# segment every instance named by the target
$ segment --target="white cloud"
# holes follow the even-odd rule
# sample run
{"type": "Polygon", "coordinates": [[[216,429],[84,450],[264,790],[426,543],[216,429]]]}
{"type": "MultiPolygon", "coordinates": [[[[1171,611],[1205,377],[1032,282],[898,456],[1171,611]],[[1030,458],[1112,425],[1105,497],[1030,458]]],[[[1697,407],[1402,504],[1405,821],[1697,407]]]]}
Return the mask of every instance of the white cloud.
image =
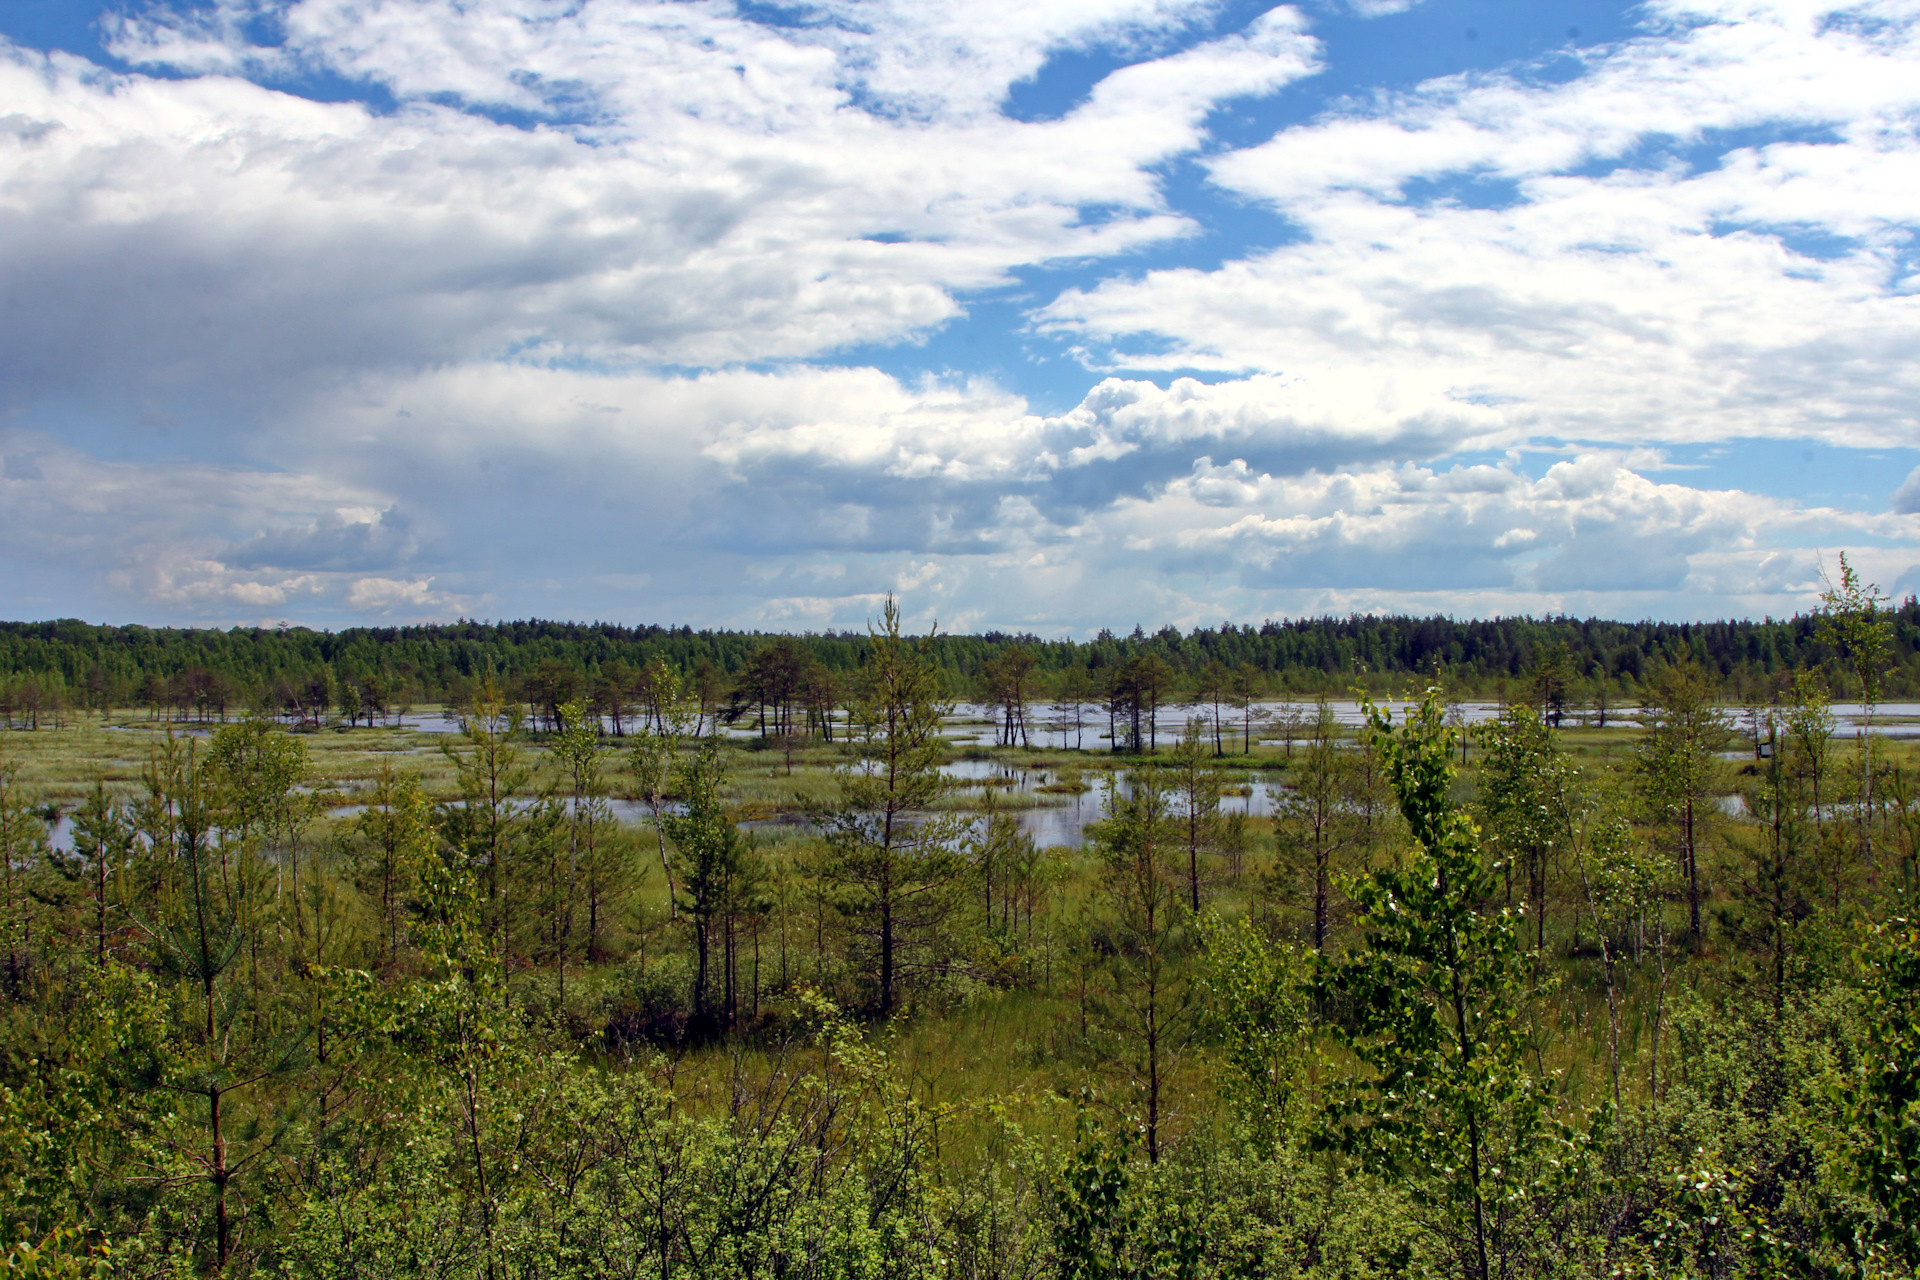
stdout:
{"type": "Polygon", "coordinates": [[[1205,0],[824,0],[790,28],[757,24],[720,0],[297,0],[271,8],[285,42],[253,45],[255,0],[133,12],[108,33],[135,73],[0,47],[1,412],[0,517],[15,608],[226,620],[278,609],[316,620],[530,613],[789,625],[857,625],[889,589],[950,626],[1082,627],[1356,608],[1698,614],[1799,608],[1836,543],[1884,582],[1910,580],[1920,480],[1910,477],[1884,515],[1688,482],[1676,445],[1767,436],[1884,447],[1920,447],[1920,327],[1911,272],[1920,210],[1920,44],[1909,4],[1871,1],[1840,22],[1815,3],[1655,4],[1642,37],[1585,53],[1577,77],[1475,74],[1349,102],[1254,147],[1220,149],[1205,132],[1214,107],[1311,79],[1323,51],[1292,6],[1220,35],[1205,0]],[[1027,304],[1035,326],[1105,366],[1072,409],[1041,413],[1007,385],[965,372],[917,383],[831,362],[842,348],[917,340],[1026,266],[1105,262],[1106,277],[1027,304]],[[1166,199],[1165,162],[1198,155],[1220,188],[1283,216],[1302,238],[1213,268],[1156,269],[1146,250],[1202,229],[1166,199]],[[1099,48],[1131,58],[1055,120],[1012,120],[1001,105],[1058,53],[1099,48]],[[253,82],[316,72],[382,88],[393,109],[308,101],[253,82]]]}
{"type": "Polygon", "coordinates": [[[1404,12],[1417,6],[1423,0],[1346,0],[1346,8],[1361,18],[1376,18],[1404,12]]]}
{"type": "Polygon", "coordinates": [[[990,384],[909,388],[870,370],[733,371],[680,378],[489,366],[355,383],[286,422],[278,450],[292,470],[105,464],[22,436],[6,443],[0,525],[20,555],[77,568],[125,598],[186,617],[227,620],[281,607],[304,618],[594,615],[776,626],[860,625],[878,592],[907,593],[917,624],[1091,628],[1121,619],[1182,625],[1327,607],[1563,608],[1602,613],[1716,614],[1731,606],[1788,613],[1817,591],[1807,547],[1842,545],[1888,583],[1919,559],[1920,523],[1902,514],[1866,514],[1666,481],[1659,452],[1578,451],[1532,476],[1522,460],[1421,467],[1397,459],[1492,412],[1470,404],[1436,428],[1423,397],[1323,398],[1301,381],[1263,376],[1218,384],[1106,381],[1068,414],[1042,415],[990,384]]]}
{"type": "MultiPolygon", "coordinates": [[[[405,510],[449,483],[471,500],[445,537],[482,550],[511,579],[565,562],[603,588],[617,571],[647,572],[646,594],[769,625],[800,618],[856,623],[874,591],[909,590],[941,617],[1034,618],[1085,626],[1150,601],[1183,625],[1226,609],[1262,614],[1335,593],[1409,591],[1434,600],[1510,596],[1509,606],[1646,610],[1663,597],[1709,614],[1731,599],[1786,613],[1811,597],[1803,547],[1838,542],[1862,549],[1890,582],[1914,559],[1920,526],[1901,514],[1875,515],[1675,482],[1658,450],[1577,451],[1532,477],[1519,461],[1419,467],[1395,459],[1432,437],[1452,439],[1494,419],[1490,408],[1416,396],[1323,394],[1299,380],[1261,376],[1218,384],[1106,381],[1069,413],[1044,416],[989,384],[908,388],[871,371],[738,372],[682,378],[495,369],[365,388],[313,410],[317,420],[344,422],[343,436],[409,405],[417,464],[396,468],[391,500],[405,510]],[[565,495],[574,518],[542,512],[539,540],[529,545],[520,526],[490,535],[523,487],[565,495]],[[1438,405],[1458,414],[1435,425],[1438,405]]],[[[351,463],[352,449],[326,444],[312,465],[351,463]]]]}
{"type": "Polygon", "coordinates": [[[184,376],[268,389],[298,375],[526,356],[695,365],[814,356],[853,343],[899,341],[957,315],[956,292],[1004,283],[1019,265],[1114,254],[1191,232],[1193,223],[1168,211],[1149,166],[1200,143],[1204,114],[1221,96],[1264,93],[1313,71],[1317,45],[1291,9],[1274,10],[1240,32],[1115,72],[1065,119],[1023,124],[994,109],[1008,87],[1060,46],[1184,26],[1210,11],[1196,0],[866,8],[798,30],[763,27],[718,4],[302,0],[273,10],[288,38],[270,49],[245,43],[254,4],[147,11],[115,24],[114,50],[137,64],[206,72],[186,79],[108,74],[73,57],[0,47],[0,96],[25,126],[0,139],[0,230],[12,247],[10,320],[0,319],[0,378],[18,396],[85,386],[109,359],[129,378],[162,383],[184,376]],[[275,93],[235,75],[314,70],[384,85],[400,102],[391,114],[275,93]],[[503,110],[532,116],[533,128],[488,117],[503,110]],[[120,303],[105,314],[90,301],[111,288],[120,303]]]}
{"type": "Polygon", "coordinates": [[[1890,504],[1893,511],[1903,514],[1913,514],[1920,513],[1920,467],[1916,467],[1907,477],[1891,497],[1890,504]]]}
{"type": "Polygon", "coordinates": [[[445,620],[468,611],[472,604],[458,595],[432,590],[432,577],[410,580],[368,576],[354,581],[347,593],[345,603],[352,608],[385,615],[403,609],[415,617],[445,620]]]}
{"type": "Polygon", "coordinates": [[[1484,407],[1454,399],[1446,386],[1346,377],[1311,378],[1259,375],[1212,384],[1179,377],[1163,389],[1151,381],[1107,378],[1066,414],[1046,417],[1021,412],[1025,405],[990,386],[932,387],[911,396],[897,387],[892,398],[862,397],[844,417],[730,423],[705,453],[743,474],[802,463],[901,478],[969,482],[1028,481],[1103,464],[1138,463],[1139,470],[1120,465],[1118,487],[1159,481],[1169,465],[1182,472],[1200,449],[1223,445],[1286,461],[1295,469],[1408,450],[1447,450],[1500,427],[1499,417],[1484,407]]]}
{"type": "Polygon", "coordinates": [[[267,581],[240,576],[218,561],[167,558],[150,564],[143,587],[148,602],[215,616],[285,604],[291,599],[316,596],[322,590],[321,580],[309,574],[267,581]]]}
{"type": "Polygon", "coordinates": [[[1874,35],[1819,20],[1825,6],[1750,5],[1662,10],[1680,26],[1590,56],[1587,74],[1558,85],[1482,76],[1456,78],[1324,119],[1211,161],[1216,182],[1275,206],[1306,233],[1301,241],[1212,270],[1161,270],[1064,294],[1042,313],[1052,330],[1121,349],[1134,367],[1280,371],[1359,383],[1371,378],[1444,385],[1492,407],[1509,442],[1540,435],[1615,442],[1678,442],[1767,435],[1863,445],[1920,443],[1920,331],[1906,258],[1920,223],[1920,30],[1905,22],[1874,35]],[[1654,168],[1623,166],[1648,139],[1704,143],[1737,128],[1768,131],[1697,173],[1678,161],[1654,168]],[[1794,247],[1825,238],[1819,258],[1794,247]]]}

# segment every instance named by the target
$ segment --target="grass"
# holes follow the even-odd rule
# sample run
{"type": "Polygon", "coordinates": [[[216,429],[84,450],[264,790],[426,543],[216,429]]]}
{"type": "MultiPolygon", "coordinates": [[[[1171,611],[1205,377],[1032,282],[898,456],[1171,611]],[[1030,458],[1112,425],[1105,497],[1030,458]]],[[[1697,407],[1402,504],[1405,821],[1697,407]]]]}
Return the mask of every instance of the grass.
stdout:
{"type": "MultiPolygon", "coordinates": [[[[946,1152],[965,1157],[999,1142],[1008,1121],[1035,1136],[1064,1139],[1073,1129],[1071,1098],[1085,1085],[1119,1096],[1114,1074],[1089,1059],[1078,1029],[1079,1010],[1065,941],[1100,896],[1101,864],[1089,851],[1057,851],[1047,861],[1052,898],[1039,922],[1031,960],[1050,981],[1004,988],[972,978],[947,983],[924,995],[915,1013],[873,1033],[923,1101],[942,1109],[941,1143],[946,1152]]],[[[78,803],[98,779],[123,798],[143,794],[142,771],[170,728],[136,712],[38,732],[0,732],[0,760],[19,767],[24,789],[66,807],[78,803]]],[[[1569,1099],[1591,1105],[1608,1094],[1607,1009],[1599,956],[1567,944],[1582,906],[1561,880],[1545,990],[1537,1005],[1541,1069],[1560,1073],[1569,1099]]],[[[317,788],[349,797],[367,789],[386,767],[414,772],[435,799],[457,795],[456,770],[442,748],[458,738],[408,727],[354,727],[302,733],[317,788]]],[[[1035,791],[1011,791],[982,781],[956,787],[942,807],[970,814],[984,810],[1029,811],[1099,791],[1104,780],[1147,759],[1113,752],[1090,734],[1089,749],[956,747],[953,756],[1049,776],[1035,791]]],[[[770,745],[737,742],[726,748],[731,768],[730,798],[741,817],[763,823],[787,820],[835,793],[835,770],[851,759],[845,744],[770,745]]],[[[637,882],[628,901],[627,942],[644,935],[648,952],[684,948],[684,935],[668,922],[670,905],[653,830],[631,827],[637,882]]],[[[1656,983],[1653,962],[1619,966],[1622,1090],[1627,1101],[1644,1097],[1656,983]]],[[[1573,762],[1594,775],[1625,770],[1644,736],[1637,724],[1623,723],[1603,729],[1572,725],[1556,735],[1573,762]]],[[[1250,911],[1255,887],[1278,862],[1270,819],[1247,822],[1251,854],[1242,877],[1213,881],[1210,906],[1231,917],[1250,911]]],[[[1228,736],[1229,755],[1219,762],[1228,795],[1248,795],[1256,779],[1284,786],[1297,761],[1283,741],[1265,741],[1247,754],[1228,736]]],[[[771,1060],[765,1047],[742,1043],[687,1055],[680,1069],[725,1098],[728,1072],[764,1070],[771,1060]]],[[[1207,1124],[1209,1066],[1194,1052],[1171,1081],[1177,1124],[1207,1124]]],[[[791,875],[811,845],[795,827],[757,827],[754,844],[778,875],[791,875]]],[[[1920,742],[1878,740],[1881,757],[1910,768],[1920,754],[1920,742]]],[[[623,744],[615,742],[608,773],[617,795],[628,790],[623,744]]],[[[804,916],[785,915],[790,949],[808,955],[804,916]]],[[[626,977],[623,966],[606,965],[591,979],[611,989],[626,977]]],[[[1837,739],[1835,774],[1847,773],[1851,746],[1837,739]]],[[[533,740],[523,746],[528,763],[543,764],[545,745],[533,740]]],[[[1463,792],[1482,757],[1475,744],[1469,748],[1463,792]]],[[[1680,970],[1692,962],[1675,947],[1671,959],[1678,993],[1680,970]]],[[[1731,761],[1725,775],[1736,786],[1746,761],[1731,761]]],[[[199,733],[218,726],[173,725],[174,733],[199,733]]],[[[1172,741],[1164,734],[1158,761],[1165,762],[1172,741]]],[[[1727,850],[1715,847],[1708,857],[1730,859],[1727,850]]]]}
{"type": "MultiPolygon", "coordinates": [[[[0,732],[0,757],[19,769],[23,788],[64,808],[78,804],[98,780],[120,798],[143,794],[142,775],[151,754],[170,732],[202,741],[218,724],[152,721],[143,711],[88,717],[62,728],[0,732]]],[[[433,799],[452,799],[457,793],[456,771],[442,746],[458,746],[458,735],[399,727],[331,727],[297,735],[307,750],[316,789],[350,795],[370,788],[388,766],[415,774],[433,799]]],[[[1154,757],[1113,753],[1102,746],[1085,750],[967,746],[954,751],[955,759],[990,760],[1014,772],[1049,772],[1054,778],[1028,791],[993,786],[992,780],[963,780],[940,807],[978,813],[991,803],[1002,810],[1028,810],[1065,802],[1066,797],[1100,790],[1102,777],[1156,760],[1164,764],[1170,743],[1154,757]]],[[[744,819],[764,822],[795,818],[809,803],[828,800],[835,792],[834,770],[852,758],[847,745],[809,742],[790,749],[744,743],[731,747],[730,798],[744,819]]],[[[1604,728],[1566,727],[1557,738],[1577,766],[1602,774],[1628,765],[1644,733],[1629,721],[1604,728]]],[[[1227,795],[1245,796],[1258,775],[1284,787],[1291,756],[1283,743],[1258,744],[1250,755],[1234,752],[1217,761],[1227,795]]],[[[1920,754],[1920,740],[1878,739],[1875,747],[1881,758],[1907,766],[1920,754]]],[[[631,794],[621,740],[611,740],[608,777],[615,795],[631,794]]],[[[543,762],[546,748],[535,739],[522,746],[529,764],[543,762]]],[[[1470,778],[1480,752],[1470,745],[1465,773],[1470,778]]],[[[1730,776],[1737,779],[1741,761],[1731,761],[1730,776]]],[[[1838,739],[1835,748],[1845,753],[1848,740],[1838,739]]]]}
{"type": "MultiPolygon", "coordinates": [[[[1060,1136],[1072,1128],[1067,1096],[1104,1076],[1078,1046],[1077,1005],[1063,942],[1100,894],[1100,864],[1090,852],[1059,850],[1046,863],[1054,891],[1038,930],[1031,961],[1052,975],[1036,989],[997,987],[969,979],[928,994],[917,1015],[877,1033],[925,1100],[951,1109],[951,1127],[942,1140],[969,1147],[993,1141],[1001,1112],[988,1113],[988,1100],[1019,1099],[1009,1116],[1031,1132],[1060,1136]]],[[[23,789],[65,807],[78,803],[98,779],[121,797],[143,794],[142,771],[170,728],[133,713],[56,729],[0,733],[0,760],[18,767],[23,789]]],[[[1571,1097],[1592,1104],[1608,1091],[1606,1004],[1598,957],[1566,944],[1581,907],[1560,883],[1550,988],[1538,1004],[1544,1069],[1562,1072],[1571,1097]]],[[[365,790],[387,766],[415,772],[431,796],[448,800],[457,794],[455,768],[442,749],[457,737],[410,728],[356,728],[301,733],[318,789],[346,796],[365,790]]],[[[743,818],[778,822],[833,794],[836,769],[851,758],[845,745],[810,743],[787,749],[730,744],[731,798],[743,818]]],[[[993,804],[1008,811],[1068,802],[1069,796],[1097,792],[1104,778],[1145,760],[1108,751],[970,747],[957,754],[1053,778],[1034,793],[993,788],[993,804]]],[[[1642,1096],[1654,986],[1650,963],[1620,968],[1622,1087],[1627,1098],[1642,1096]]],[[[650,952],[669,944],[669,903],[653,831],[634,827],[636,881],[628,928],[646,932],[650,952]]],[[[1596,775],[1625,769],[1644,734],[1636,724],[1569,728],[1557,736],[1575,763],[1596,775]]],[[[1229,917],[1249,911],[1254,888],[1277,862],[1270,819],[1247,822],[1251,854],[1238,881],[1221,876],[1212,884],[1212,906],[1229,917]]],[[[1247,794],[1256,776],[1283,786],[1291,768],[1285,745],[1273,742],[1221,760],[1228,794],[1247,794]]],[[[755,829],[755,844],[778,874],[793,872],[810,842],[792,826],[755,829]]],[[[691,1055],[684,1068],[719,1084],[743,1054],[765,1067],[764,1051],[750,1046],[691,1055]]],[[[988,804],[988,786],[958,786],[946,803],[956,811],[979,812],[988,804]]],[[[1920,742],[1880,740],[1875,745],[1883,759],[1911,768],[1920,754],[1920,742]]],[[[1176,1095],[1204,1097],[1204,1068],[1196,1054],[1174,1087],[1176,1095]]],[[[628,783],[618,742],[608,770],[618,794],[628,783]]],[[[1838,740],[1835,773],[1846,773],[1851,748],[1838,740]]],[[[528,763],[541,764],[546,748],[535,740],[524,747],[528,763]]],[[[789,933],[789,947],[804,955],[808,940],[789,933]]],[[[1726,776],[1737,785],[1743,764],[1732,762],[1726,776]]],[[[1481,753],[1470,746],[1467,785],[1481,753]]],[[[176,724],[175,734],[218,727],[176,724]]],[[[1670,960],[1676,970],[1689,962],[1676,948],[1670,960]]],[[[787,916],[789,931],[804,927],[804,917],[787,916]]],[[[608,965],[602,980],[616,982],[619,970],[608,965]]]]}

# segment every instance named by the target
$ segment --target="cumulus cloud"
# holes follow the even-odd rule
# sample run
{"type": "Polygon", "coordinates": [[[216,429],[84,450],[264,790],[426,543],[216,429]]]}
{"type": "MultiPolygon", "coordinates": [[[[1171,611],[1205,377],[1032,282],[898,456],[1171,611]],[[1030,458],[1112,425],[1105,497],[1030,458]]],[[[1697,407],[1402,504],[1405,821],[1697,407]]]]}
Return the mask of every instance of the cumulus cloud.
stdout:
{"type": "Polygon", "coordinates": [[[353,568],[410,560],[415,552],[408,519],[376,491],[316,473],[173,461],[135,463],[100,457],[30,433],[13,430],[0,437],[0,524],[16,598],[59,597],[76,604],[115,598],[174,616],[236,620],[279,606],[296,607],[306,615],[329,615],[348,602],[353,568]]]}
{"type": "Polygon", "coordinates": [[[235,611],[243,613],[287,604],[290,599],[319,596],[324,587],[319,579],[309,574],[266,581],[237,574],[219,561],[182,559],[170,557],[151,564],[142,584],[146,598],[154,603],[217,616],[235,611]]]}
{"type": "MultiPolygon", "coordinates": [[[[219,0],[206,6],[136,6],[105,24],[121,69],[0,45],[0,422],[0,522],[17,609],[224,620],[282,610],[311,621],[445,617],[473,610],[794,626],[857,625],[888,590],[949,626],[1091,627],[1362,608],[1684,614],[1791,610],[1810,598],[1821,548],[1843,546],[1878,581],[1907,581],[1920,533],[1920,470],[1876,513],[1695,482],[1670,459],[1676,445],[1771,436],[1886,448],[1920,447],[1920,338],[1911,271],[1920,210],[1920,36],[1905,3],[1869,0],[1840,15],[1799,0],[1658,0],[1635,39],[1529,65],[1346,99],[1246,147],[1212,136],[1220,106],[1311,83],[1326,56],[1302,10],[1282,5],[1232,30],[1205,0],[819,0],[777,26],[721,0],[219,0]],[[965,369],[917,380],[846,362],[845,350],[923,341],[989,289],[1021,283],[1028,335],[1072,346],[1090,367],[1066,410],[1037,410],[1017,385],[965,369]],[[1153,253],[1207,229],[1171,196],[1170,163],[1189,159],[1234,199],[1281,217],[1295,238],[1206,267],[1157,265],[1153,253]],[[1120,63],[1048,120],[1009,115],[1009,92],[1094,49],[1120,63]],[[265,86],[319,74],[382,102],[318,102],[265,86]],[[1079,272],[1075,288],[1046,287],[1038,267],[1079,272]]],[[[1348,12],[1386,14],[1402,0],[1352,0],[1348,12]]]]}
{"type": "Polygon", "coordinates": [[[1210,384],[1177,377],[1165,388],[1147,380],[1106,378],[1075,408],[1058,416],[1024,415],[1022,404],[990,387],[933,388],[885,406],[861,404],[858,419],[738,423],[705,451],[743,474],[808,465],[909,479],[937,478],[955,485],[1045,479],[1067,484],[1095,504],[1185,470],[1199,448],[1230,447],[1282,471],[1333,467],[1369,458],[1447,451],[1500,424],[1485,407],[1453,399],[1445,387],[1396,384],[1393,380],[1259,376],[1210,384]],[[1077,472],[1092,472],[1099,478],[1081,481],[1077,472]]]}
{"type": "Polygon", "coordinates": [[[1920,324],[1911,304],[1910,250],[1920,218],[1920,145],[1911,123],[1920,102],[1920,28],[1895,18],[1902,6],[1866,6],[1859,22],[1827,21],[1825,5],[1654,5],[1657,33],[1585,55],[1584,73],[1556,84],[1517,74],[1457,76],[1344,110],[1209,161],[1216,182],[1280,210],[1305,233],[1297,242],[1211,270],[1161,270],[1065,293],[1042,312],[1045,325],[1116,352],[1110,359],[1135,366],[1428,380],[1498,408],[1510,438],[1678,441],[1815,434],[1852,445],[1910,444],[1920,437],[1920,324]],[[1725,146],[1735,131],[1748,131],[1748,145],[1725,146]]]}
{"type": "Polygon", "coordinates": [[[1131,551],[1177,560],[1254,585],[1331,588],[1359,582],[1416,589],[1439,581],[1464,589],[1506,587],[1547,595],[1672,591],[1685,585],[1695,554],[1743,555],[1761,548],[1763,539],[1798,529],[1887,529],[1886,520],[1796,509],[1792,504],[1732,491],[1713,492],[1648,480],[1605,454],[1585,454],[1553,465],[1537,480],[1505,466],[1463,465],[1442,469],[1401,465],[1295,477],[1255,475],[1242,465],[1223,469],[1203,460],[1190,476],[1149,499],[1120,503],[1104,521],[1131,551]]]}
{"type": "Polygon", "coordinates": [[[307,526],[264,531],[230,549],[223,559],[238,568],[271,567],[321,569],[338,571],[386,568],[409,559],[416,548],[408,519],[393,507],[382,509],[348,507],[324,512],[307,526]]]}
{"type": "Polygon", "coordinates": [[[0,135],[0,234],[9,244],[0,374],[15,396],[87,385],[103,362],[159,383],[186,375],[265,387],[297,375],[518,356],[694,365],[813,356],[845,345],[903,339],[957,315],[956,292],[1003,283],[1020,264],[1111,255],[1191,232],[1194,224],[1168,210],[1149,166],[1200,143],[1205,113],[1223,96],[1264,93],[1314,70],[1317,45],[1292,9],[1274,10],[1245,29],[1114,73],[1063,120],[1016,122],[993,106],[1055,47],[1192,21],[1205,5],[1134,0],[1064,5],[858,7],[793,29],[761,26],[722,4],[539,4],[300,0],[262,13],[254,4],[147,10],[112,23],[114,51],[137,65],[203,73],[186,78],[107,73],[69,56],[0,47],[0,91],[20,126],[0,135]],[[399,103],[391,113],[275,93],[242,77],[295,70],[382,84],[399,103]],[[268,17],[286,36],[269,48],[245,38],[268,17]]]}
{"type": "MultiPolygon", "coordinates": [[[[1851,512],[1669,481],[1659,452],[1581,450],[1533,475],[1521,460],[1417,465],[1397,459],[1435,448],[1428,399],[1377,395],[1364,415],[1295,380],[1264,376],[1214,384],[1107,379],[1068,413],[1044,416],[991,384],[908,386],[871,370],[736,371],[676,377],[488,366],[361,382],[311,404],[285,431],[285,471],[110,464],[30,438],[7,441],[0,507],[10,547],[106,575],[125,597],[197,618],[249,618],[274,608],[314,619],[449,617],[480,612],[688,618],[765,626],[858,625],[885,591],[909,593],[919,622],[1076,628],[1129,620],[1186,624],[1321,608],[1570,609],[1607,613],[1744,608],[1786,613],[1818,586],[1810,545],[1844,545],[1884,582],[1904,573],[1920,530],[1907,515],[1851,512]],[[229,496],[224,511],[184,508],[171,494],[219,490],[229,496]]],[[[1462,424],[1491,411],[1467,403],[1462,424]]]]}
{"type": "Polygon", "coordinates": [[[1894,512],[1902,514],[1920,514],[1920,467],[1916,467],[1906,478],[1890,498],[1890,506],[1894,512]]]}
{"type": "Polygon", "coordinates": [[[432,590],[432,577],[410,580],[377,577],[368,577],[353,581],[344,601],[352,608],[382,615],[403,611],[414,617],[442,620],[470,611],[471,602],[455,594],[432,590]]]}
{"type": "Polygon", "coordinates": [[[1920,530],[1903,515],[1854,512],[1679,481],[1660,451],[1580,449],[1533,475],[1520,457],[1485,463],[1412,464],[1398,459],[1433,448],[1435,406],[1455,405],[1452,433],[1497,420],[1486,406],[1379,393],[1366,413],[1299,380],[1263,376],[1215,384],[1107,379],[1068,413],[1043,416],[991,384],[907,386],[870,370],[741,371],[677,378],[498,369],[362,387],[312,412],[350,428],[409,412],[415,462],[391,470],[389,499],[402,509],[430,500],[424,487],[450,482],[471,499],[444,538],[483,550],[504,576],[618,600],[620,574],[644,574],[642,594],[759,625],[857,624],[874,592],[913,591],[927,616],[1080,624],[1154,604],[1143,620],[1216,621],[1222,609],[1246,615],[1393,596],[1466,609],[1472,601],[1633,613],[1692,600],[1696,615],[1727,604],[1785,613],[1818,583],[1811,545],[1850,545],[1889,583],[1903,571],[1920,530]],[[498,519],[530,477],[544,491],[567,493],[579,520],[544,523],[536,541],[498,519]]]}

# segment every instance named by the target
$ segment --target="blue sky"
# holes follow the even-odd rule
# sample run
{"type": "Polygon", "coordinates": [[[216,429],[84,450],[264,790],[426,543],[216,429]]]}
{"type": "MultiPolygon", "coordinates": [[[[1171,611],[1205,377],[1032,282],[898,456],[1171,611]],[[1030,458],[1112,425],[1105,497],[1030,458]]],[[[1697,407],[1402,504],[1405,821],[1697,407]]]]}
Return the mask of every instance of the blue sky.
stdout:
{"type": "Polygon", "coordinates": [[[1059,633],[1364,610],[1712,617],[1805,609],[1841,550],[1891,592],[1920,590],[1920,136],[1920,2],[1324,0],[1281,6],[1177,0],[836,0],[804,5],[592,0],[230,0],[170,5],[17,0],[0,11],[0,569],[9,616],[206,624],[539,616],[788,628],[858,626],[892,590],[916,620],[1059,633]]]}

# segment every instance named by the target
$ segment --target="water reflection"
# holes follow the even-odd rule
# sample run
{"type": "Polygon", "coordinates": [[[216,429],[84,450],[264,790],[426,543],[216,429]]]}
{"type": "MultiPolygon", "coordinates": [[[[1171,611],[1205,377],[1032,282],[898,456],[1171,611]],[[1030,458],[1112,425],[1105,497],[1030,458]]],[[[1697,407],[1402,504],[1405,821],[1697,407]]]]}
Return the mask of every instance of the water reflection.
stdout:
{"type": "MultiPolygon", "coordinates": [[[[1100,819],[1108,786],[1114,787],[1121,796],[1131,796],[1131,771],[1032,768],[978,759],[957,761],[941,767],[941,772],[963,782],[1039,799],[1040,803],[1010,810],[1022,830],[1031,835],[1038,847],[1083,848],[1088,826],[1100,819]]],[[[1253,818],[1270,818],[1285,805],[1283,790],[1258,773],[1243,780],[1229,782],[1219,804],[1222,814],[1241,813],[1253,818]]]]}

